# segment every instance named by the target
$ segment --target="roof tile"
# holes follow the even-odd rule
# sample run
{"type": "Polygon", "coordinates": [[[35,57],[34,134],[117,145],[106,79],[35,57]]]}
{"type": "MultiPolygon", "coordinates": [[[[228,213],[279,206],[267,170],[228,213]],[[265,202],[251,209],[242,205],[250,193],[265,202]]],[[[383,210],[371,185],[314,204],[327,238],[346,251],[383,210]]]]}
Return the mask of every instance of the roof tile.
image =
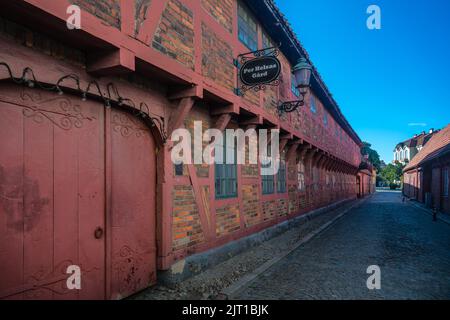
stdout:
{"type": "Polygon", "coordinates": [[[410,170],[414,168],[436,156],[447,147],[450,147],[450,123],[445,128],[440,131],[432,136],[431,138],[425,145],[421,150],[411,161],[405,168],[404,171],[410,170]]]}

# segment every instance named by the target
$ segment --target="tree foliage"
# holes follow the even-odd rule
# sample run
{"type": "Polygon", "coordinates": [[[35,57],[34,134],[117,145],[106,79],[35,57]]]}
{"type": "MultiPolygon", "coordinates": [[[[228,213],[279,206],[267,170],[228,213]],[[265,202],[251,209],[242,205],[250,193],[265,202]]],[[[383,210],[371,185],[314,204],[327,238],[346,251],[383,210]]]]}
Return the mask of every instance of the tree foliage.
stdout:
{"type": "Polygon", "coordinates": [[[368,158],[369,160],[376,169],[378,173],[379,172],[381,171],[381,160],[379,155],[377,151],[371,148],[372,145],[371,144],[367,142],[363,142],[363,146],[361,149],[361,154],[364,155],[368,155],[368,158]]]}
{"type": "Polygon", "coordinates": [[[395,182],[396,181],[401,181],[404,165],[399,162],[395,162],[394,164],[390,163],[379,172],[379,175],[382,179],[390,184],[395,182]]]}

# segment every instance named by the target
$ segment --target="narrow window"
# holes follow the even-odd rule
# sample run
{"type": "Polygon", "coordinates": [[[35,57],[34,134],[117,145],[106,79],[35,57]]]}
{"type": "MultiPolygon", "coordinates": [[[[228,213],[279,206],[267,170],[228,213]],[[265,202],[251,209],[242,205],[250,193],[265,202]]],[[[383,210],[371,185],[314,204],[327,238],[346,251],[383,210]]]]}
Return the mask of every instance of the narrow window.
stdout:
{"type": "Polygon", "coordinates": [[[270,38],[267,34],[266,32],[262,32],[262,44],[263,48],[261,49],[265,49],[274,47],[274,46],[270,38]]]}
{"type": "Polygon", "coordinates": [[[316,192],[319,188],[319,169],[317,167],[313,167],[312,174],[313,172],[313,188],[316,192]]]}
{"type": "Polygon", "coordinates": [[[323,122],[325,126],[328,126],[328,115],[326,111],[324,109],[323,122]]]}
{"type": "Polygon", "coordinates": [[[299,162],[297,166],[298,180],[298,190],[301,191],[305,191],[305,179],[304,174],[305,168],[303,162],[299,162]]]}
{"type": "Polygon", "coordinates": [[[310,108],[311,112],[315,114],[317,113],[317,109],[315,99],[315,98],[311,93],[310,100],[310,108]]]}
{"type": "MultiPolygon", "coordinates": [[[[274,192],[274,186],[275,182],[274,175],[262,175],[262,193],[265,194],[273,194],[274,192]]],[[[261,167],[264,168],[270,168],[271,164],[270,162],[267,164],[261,164],[261,167]]],[[[268,155],[270,158],[270,146],[268,146],[268,155]]]]}
{"type": "Polygon", "coordinates": [[[284,160],[280,160],[280,165],[277,177],[277,192],[280,193],[285,193],[286,191],[286,163],[284,160]]]}
{"type": "Polygon", "coordinates": [[[449,195],[449,173],[448,168],[444,168],[442,172],[443,178],[443,195],[444,197],[448,197],[449,195]]]}
{"type": "Polygon", "coordinates": [[[183,163],[179,163],[181,164],[175,164],[175,175],[178,176],[182,176],[183,174],[183,163]]]}
{"type": "Polygon", "coordinates": [[[297,89],[297,85],[296,80],[294,75],[292,75],[291,78],[291,90],[293,94],[297,97],[299,97],[300,93],[298,87],[297,89]]]}
{"type": "Polygon", "coordinates": [[[238,36],[240,41],[244,44],[252,51],[256,51],[258,46],[257,35],[257,25],[255,19],[252,17],[247,8],[244,7],[243,4],[239,3],[238,8],[238,36]]]}
{"type": "MultiPolygon", "coordinates": [[[[237,197],[237,169],[236,158],[233,164],[226,164],[226,156],[227,152],[233,152],[233,146],[228,147],[226,144],[226,141],[224,141],[223,148],[223,163],[215,163],[215,191],[216,199],[229,198],[237,197]]],[[[236,156],[236,152],[234,152],[235,158],[236,156]]]]}

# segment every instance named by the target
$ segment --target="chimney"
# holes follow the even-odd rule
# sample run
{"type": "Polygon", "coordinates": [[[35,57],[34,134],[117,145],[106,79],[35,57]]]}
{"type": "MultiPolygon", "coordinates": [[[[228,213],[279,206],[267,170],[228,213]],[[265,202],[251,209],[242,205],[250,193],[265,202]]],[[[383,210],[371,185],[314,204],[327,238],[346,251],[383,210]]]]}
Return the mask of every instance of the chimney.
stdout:
{"type": "Polygon", "coordinates": [[[432,128],[429,130],[429,134],[432,134],[434,132],[434,128],[432,128]]]}

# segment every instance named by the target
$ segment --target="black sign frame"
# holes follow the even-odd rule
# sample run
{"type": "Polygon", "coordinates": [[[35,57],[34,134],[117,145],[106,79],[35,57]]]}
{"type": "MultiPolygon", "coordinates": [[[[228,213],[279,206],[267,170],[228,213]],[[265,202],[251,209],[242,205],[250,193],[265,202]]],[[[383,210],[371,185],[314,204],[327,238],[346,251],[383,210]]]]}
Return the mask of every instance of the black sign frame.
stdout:
{"type": "Polygon", "coordinates": [[[246,53],[239,55],[237,59],[238,67],[239,67],[238,74],[238,80],[240,83],[240,90],[243,96],[246,92],[250,90],[257,92],[266,88],[266,86],[278,86],[280,83],[279,77],[281,73],[281,62],[277,58],[279,54],[279,47],[277,46],[267,48],[246,53]],[[256,60],[265,58],[266,57],[271,57],[275,59],[279,67],[277,73],[276,77],[272,80],[267,82],[263,82],[255,84],[245,84],[246,81],[243,81],[241,74],[242,67],[251,62],[256,60]]]}

